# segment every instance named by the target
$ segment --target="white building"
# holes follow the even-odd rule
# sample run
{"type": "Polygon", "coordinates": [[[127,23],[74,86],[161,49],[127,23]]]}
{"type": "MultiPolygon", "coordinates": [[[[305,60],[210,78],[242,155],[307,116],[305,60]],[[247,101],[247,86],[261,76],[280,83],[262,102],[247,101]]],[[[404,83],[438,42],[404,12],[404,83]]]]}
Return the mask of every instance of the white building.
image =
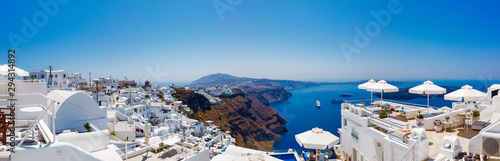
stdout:
{"type": "Polygon", "coordinates": [[[39,70],[41,71],[30,72],[30,76],[25,77],[22,79],[27,80],[45,80],[50,89],[68,89],[74,87],[79,87],[84,86],[87,84],[86,80],[82,78],[80,73],[68,73],[64,70],[39,70]],[[52,78],[51,80],[48,78],[52,78]]]}

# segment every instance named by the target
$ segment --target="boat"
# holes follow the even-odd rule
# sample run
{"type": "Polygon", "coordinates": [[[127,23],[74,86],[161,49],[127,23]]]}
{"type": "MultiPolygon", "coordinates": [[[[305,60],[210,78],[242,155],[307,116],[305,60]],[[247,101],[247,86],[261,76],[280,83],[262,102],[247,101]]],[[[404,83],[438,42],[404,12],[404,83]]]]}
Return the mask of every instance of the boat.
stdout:
{"type": "Polygon", "coordinates": [[[352,95],[351,94],[343,93],[339,96],[344,97],[352,97],[352,95]]]}
{"type": "Polygon", "coordinates": [[[320,107],[320,101],[318,99],[316,102],[316,106],[319,107],[320,107]]]}
{"type": "Polygon", "coordinates": [[[331,103],[342,103],[347,100],[333,98],[331,101],[331,103]]]}

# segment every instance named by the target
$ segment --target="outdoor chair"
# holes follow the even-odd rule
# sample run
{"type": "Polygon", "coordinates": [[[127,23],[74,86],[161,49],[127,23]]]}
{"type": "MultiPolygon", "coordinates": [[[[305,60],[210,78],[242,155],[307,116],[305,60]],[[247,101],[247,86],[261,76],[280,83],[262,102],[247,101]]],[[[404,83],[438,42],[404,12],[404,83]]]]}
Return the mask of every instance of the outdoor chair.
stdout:
{"type": "Polygon", "coordinates": [[[439,120],[435,120],[434,123],[435,127],[434,125],[434,130],[437,132],[441,132],[443,128],[442,127],[442,122],[439,120]]]}

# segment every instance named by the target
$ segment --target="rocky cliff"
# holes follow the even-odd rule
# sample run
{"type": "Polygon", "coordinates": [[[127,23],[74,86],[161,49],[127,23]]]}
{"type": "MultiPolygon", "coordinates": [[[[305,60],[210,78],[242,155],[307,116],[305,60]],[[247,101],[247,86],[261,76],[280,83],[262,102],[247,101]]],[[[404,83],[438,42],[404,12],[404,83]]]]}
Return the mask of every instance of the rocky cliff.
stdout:
{"type": "Polygon", "coordinates": [[[267,106],[269,106],[269,102],[270,103],[278,101],[285,100],[289,99],[292,95],[292,94],[288,92],[282,87],[278,86],[274,86],[267,84],[246,84],[248,85],[243,85],[239,87],[239,88],[243,90],[248,94],[254,96],[267,106]]]}
{"type": "Polygon", "coordinates": [[[211,109],[211,106],[209,100],[202,95],[194,92],[193,91],[181,88],[174,88],[176,92],[176,93],[172,95],[175,98],[183,102],[184,105],[186,105],[192,109],[194,113],[201,112],[199,111],[203,112],[211,109]]]}
{"type": "MultiPolygon", "coordinates": [[[[273,109],[267,105],[269,100],[273,100],[273,97],[268,97],[258,98],[253,94],[248,94],[239,89],[234,89],[233,91],[234,95],[226,96],[221,96],[222,102],[216,105],[212,105],[211,108],[200,109],[196,109],[197,112],[192,117],[201,121],[211,120],[224,131],[230,131],[231,135],[237,140],[237,145],[254,149],[267,150],[272,150],[272,143],[280,139],[282,133],[288,131],[284,125],[287,121],[273,109]]],[[[191,102],[202,101],[197,103],[191,103],[198,106],[190,106],[195,112],[195,108],[210,106],[202,99],[197,99],[200,95],[193,92],[187,92],[183,89],[176,88],[176,98],[184,102],[191,102]]]]}

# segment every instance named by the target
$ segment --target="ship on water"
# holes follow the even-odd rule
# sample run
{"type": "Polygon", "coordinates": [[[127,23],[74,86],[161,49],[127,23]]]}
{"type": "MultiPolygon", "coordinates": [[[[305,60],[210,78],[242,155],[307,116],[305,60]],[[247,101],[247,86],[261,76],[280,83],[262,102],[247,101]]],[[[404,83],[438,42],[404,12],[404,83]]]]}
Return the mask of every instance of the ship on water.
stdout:
{"type": "Polygon", "coordinates": [[[320,101],[318,99],[316,102],[316,106],[318,107],[322,106],[320,104],[320,101]]]}

